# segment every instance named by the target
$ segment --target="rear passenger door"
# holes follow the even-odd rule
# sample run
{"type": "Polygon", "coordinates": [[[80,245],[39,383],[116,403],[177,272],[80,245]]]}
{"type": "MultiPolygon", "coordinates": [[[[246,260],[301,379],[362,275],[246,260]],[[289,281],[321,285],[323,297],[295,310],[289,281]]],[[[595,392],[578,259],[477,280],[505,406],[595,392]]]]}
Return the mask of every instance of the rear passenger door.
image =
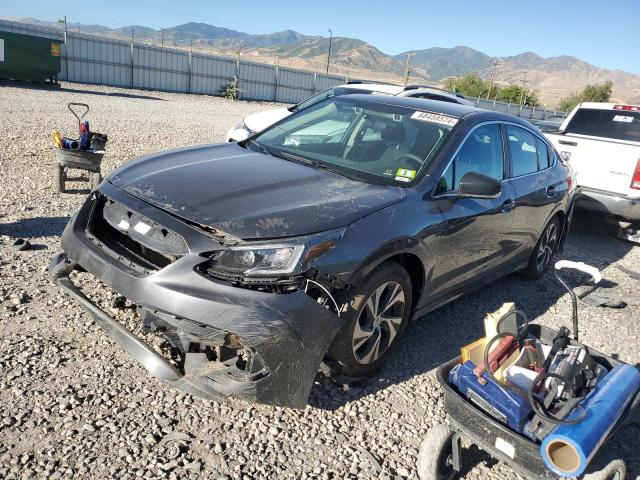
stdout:
{"type": "Polygon", "coordinates": [[[509,176],[515,192],[516,203],[513,227],[513,238],[517,243],[517,255],[523,259],[527,258],[542,232],[556,204],[562,196],[561,183],[555,176],[551,168],[553,156],[552,149],[539,137],[531,131],[508,123],[505,127],[506,140],[509,156],[509,176]]]}

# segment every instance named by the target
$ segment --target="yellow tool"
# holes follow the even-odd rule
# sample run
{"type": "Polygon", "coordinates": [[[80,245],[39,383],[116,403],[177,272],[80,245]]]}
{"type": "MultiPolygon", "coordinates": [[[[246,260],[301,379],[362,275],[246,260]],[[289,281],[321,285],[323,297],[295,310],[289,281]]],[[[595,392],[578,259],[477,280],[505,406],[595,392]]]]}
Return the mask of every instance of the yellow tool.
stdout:
{"type": "Polygon", "coordinates": [[[59,131],[58,130],[54,130],[52,135],[53,137],[54,145],[58,148],[62,148],[62,137],[59,131]]]}

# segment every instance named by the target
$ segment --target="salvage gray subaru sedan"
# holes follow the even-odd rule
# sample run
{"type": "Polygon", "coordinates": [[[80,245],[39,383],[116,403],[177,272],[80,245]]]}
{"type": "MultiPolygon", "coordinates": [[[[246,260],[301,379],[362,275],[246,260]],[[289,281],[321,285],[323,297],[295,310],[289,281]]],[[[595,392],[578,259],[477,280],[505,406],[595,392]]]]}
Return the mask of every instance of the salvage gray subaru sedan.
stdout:
{"type": "Polygon", "coordinates": [[[236,396],[264,403],[304,407],[321,361],[345,376],[371,375],[388,358],[409,321],[501,276],[520,270],[533,277],[542,275],[565,238],[571,219],[575,182],[570,171],[541,133],[527,122],[511,116],[444,102],[381,96],[350,95],[328,99],[291,116],[243,142],[185,148],[140,158],[117,169],[88,198],[66,227],[62,239],[63,251],[50,262],[50,277],[89,311],[99,325],[157,379],[194,394],[213,399],[236,396]],[[137,305],[144,328],[166,338],[178,356],[171,362],[97,307],[68,277],[72,269],[85,269],[137,305]]]}

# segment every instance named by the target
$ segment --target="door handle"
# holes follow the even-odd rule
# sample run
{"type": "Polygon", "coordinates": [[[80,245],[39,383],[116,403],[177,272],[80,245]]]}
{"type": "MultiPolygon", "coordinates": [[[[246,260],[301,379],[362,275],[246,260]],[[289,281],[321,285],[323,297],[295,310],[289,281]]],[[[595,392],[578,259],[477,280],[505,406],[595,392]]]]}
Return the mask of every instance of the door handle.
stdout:
{"type": "Polygon", "coordinates": [[[516,201],[512,199],[507,199],[502,205],[500,209],[501,212],[505,213],[511,211],[516,205],[516,201]]]}
{"type": "Polygon", "coordinates": [[[577,146],[578,144],[576,141],[560,140],[559,139],[558,143],[564,145],[573,146],[577,146]]]}

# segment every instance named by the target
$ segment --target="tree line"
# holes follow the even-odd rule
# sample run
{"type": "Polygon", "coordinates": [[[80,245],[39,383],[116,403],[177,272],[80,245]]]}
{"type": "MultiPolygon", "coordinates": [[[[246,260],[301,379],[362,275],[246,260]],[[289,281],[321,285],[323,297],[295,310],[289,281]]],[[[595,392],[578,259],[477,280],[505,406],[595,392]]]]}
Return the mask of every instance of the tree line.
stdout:
{"type": "MultiPolygon", "coordinates": [[[[537,107],[541,105],[535,93],[531,90],[518,85],[513,85],[502,87],[484,80],[477,73],[470,73],[460,77],[452,77],[445,80],[444,89],[456,92],[469,97],[490,99],[515,104],[537,107]]],[[[559,110],[568,112],[581,102],[608,102],[611,96],[613,84],[610,80],[602,84],[589,84],[582,90],[561,99],[558,106],[559,110]]]]}
{"type": "Polygon", "coordinates": [[[459,93],[466,96],[477,98],[485,98],[515,104],[520,104],[530,106],[540,106],[539,100],[533,91],[517,85],[511,85],[506,87],[502,87],[482,79],[477,73],[472,73],[459,77],[452,77],[445,80],[445,89],[459,93]]]}

